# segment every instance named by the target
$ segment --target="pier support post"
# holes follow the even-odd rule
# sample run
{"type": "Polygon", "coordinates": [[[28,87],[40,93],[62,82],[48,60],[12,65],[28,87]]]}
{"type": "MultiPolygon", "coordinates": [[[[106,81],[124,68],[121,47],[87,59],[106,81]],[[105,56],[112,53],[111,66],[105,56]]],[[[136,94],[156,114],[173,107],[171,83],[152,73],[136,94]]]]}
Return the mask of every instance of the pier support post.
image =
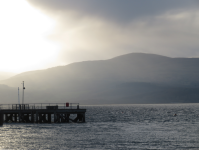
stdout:
{"type": "Polygon", "coordinates": [[[38,123],[38,112],[36,112],[36,123],[38,123]]]}
{"type": "Polygon", "coordinates": [[[45,112],[44,117],[44,122],[47,123],[48,122],[47,119],[47,114],[45,112]]]}
{"type": "Polygon", "coordinates": [[[7,122],[8,116],[8,114],[5,114],[5,122],[7,122]]]}
{"type": "Polygon", "coordinates": [[[10,114],[10,121],[13,122],[14,122],[13,119],[13,114],[14,113],[10,114]]]}
{"type": "Polygon", "coordinates": [[[67,122],[67,114],[66,113],[64,114],[65,120],[63,121],[67,122]]]}
{"type": "Polygon", "coordinates": [[[69,122],[69,118],[70,114],[66,114],[66,122],[70,123],[69,122]]]}
{"type": "Polygon", "coordinates": [[[57,117],[57,123],[60,123],[60,114],[58,112],[57,117]]]}
{"type": "Polygon", "coordinates": [[[42,123],[42,115],[43,114],[39,113],[39,123],[42,123]]]}
{"type": "Polygon", "coordinates": [[[57,121],[57,114],[58,113],[54,112],[54,123],[58,122],[57,121]]]}
{"type": "Polygon", "coordinates": [[[4,115],[1,111],[0,113],[0,126],[2,126],[4,121],[4,115]]]}
{"type": "Polygon", "coordinates": [[[48,113],[48,123],[51,123],[51,115],[52,114],[48,113]]]}
{"type": "Polygon", "coordinates": [[[17,114],[15,112],[14,117],[14,121],[16,124],[17,120],[17,114]]]}
{"type": "Polygon", "coordinates": [[[34,123],[34,114],[35,113],[31,112],[31,122],[34,123]]]}
{"type": "Polygon", "coordinates": [[[21,121],[21,113],[18,113],[19,124],[21,121]]]}

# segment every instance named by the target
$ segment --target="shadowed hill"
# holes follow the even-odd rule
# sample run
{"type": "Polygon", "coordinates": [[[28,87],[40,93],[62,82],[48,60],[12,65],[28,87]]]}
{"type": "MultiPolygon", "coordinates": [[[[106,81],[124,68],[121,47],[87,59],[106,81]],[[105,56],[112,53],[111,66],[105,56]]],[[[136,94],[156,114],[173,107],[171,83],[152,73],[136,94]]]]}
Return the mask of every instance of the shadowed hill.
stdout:
{"type": "Polygon", "coordinates": [[[6,72],[0,72],[0,81],[3,80],[7,79],[17,74],[14,73],[6,72]]]}
{"type": "Polygon", "coordinates": [[[123,55],[112,59],[100,61],[90,61],[74,63],[64,66],[56,67],[44,70],[26,72],[0,82],[0,84],[4,84],[13,87],[21,86],[21,81],[25,81],[27,98],[29,101],[33,101],[32,95],[35,97],[34,101],[38,100],[39,102],[44,101],[72,101],[94,103],[150,103],[182,102],[196,102],[199,97],[197,93],[193,96],[194,91],[196,92],[199,87],[199,58],[171,58],[153,54],[133,53],[131,54],[123,55]],[[189,100],[191,96],[193,100],[189,100]],[[161,97],[161,100],[157,97],[161,97]],[[167,93],[167,96],[164,94],[167,93]]]}

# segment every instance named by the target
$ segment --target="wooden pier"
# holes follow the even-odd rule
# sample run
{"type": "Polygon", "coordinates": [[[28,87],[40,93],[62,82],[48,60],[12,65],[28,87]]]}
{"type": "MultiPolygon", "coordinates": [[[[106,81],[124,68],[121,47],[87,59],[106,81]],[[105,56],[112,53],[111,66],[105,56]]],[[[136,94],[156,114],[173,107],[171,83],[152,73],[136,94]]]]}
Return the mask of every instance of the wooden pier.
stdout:
{"type": "Polygon", "coordinates": [[[81,122],[85,122],[85,115],[86,109],[80,109],[78,103],[58,103],[54,104],[50,103],[46,104],[42,103],[40,104],[4,104],[0,105],[0,125],[3,125],[4,121],[6,123],[12,123],[10,122],[19,123],[62,123],[77,122],[75,123],[81,122]],[[73,116],[72,118],[70,117],[73,116]]]}

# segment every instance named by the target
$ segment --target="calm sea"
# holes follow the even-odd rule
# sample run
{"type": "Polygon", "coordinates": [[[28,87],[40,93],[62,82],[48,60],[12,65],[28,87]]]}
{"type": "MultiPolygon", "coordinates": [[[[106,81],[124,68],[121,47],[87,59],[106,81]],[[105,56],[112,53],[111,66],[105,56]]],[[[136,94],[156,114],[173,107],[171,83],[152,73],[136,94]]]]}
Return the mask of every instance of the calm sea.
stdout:
{"type": "Polygon", "coordinates": [[[166,149],[164,150],[173,149],[173,150],[180,149],[199,149],[199,104],[152,104],[148,105],[135,104],[131,105],[120,105],[98,106],[83,106],[87,109],[86,118],[86,123],[50,124],[32,124],[16,123],[4,124],[0,129],[0,148],[3,149],[92,149],[166,149]],[[173,115],[177,113],[177,117],[173,115]]]}

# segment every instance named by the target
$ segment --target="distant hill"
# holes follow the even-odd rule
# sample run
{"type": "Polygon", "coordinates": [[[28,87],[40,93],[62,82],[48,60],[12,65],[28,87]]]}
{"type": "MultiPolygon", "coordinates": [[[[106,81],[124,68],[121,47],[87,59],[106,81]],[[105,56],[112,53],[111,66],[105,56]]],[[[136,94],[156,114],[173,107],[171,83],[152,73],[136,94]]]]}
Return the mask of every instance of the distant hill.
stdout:
{"type": "MultiPolygon", "coordinates": [[[[56,67],[44,70],[34,71],[22,73],[3,81],[0,81],[0,84],[4,84],[11,87],[16,87],[21,86],[21,82],[25,81],[26,90],[25,95],[27,102],[79,102],[84,104],[131,103],[160,103],[199,102],[199,58],[171,58],[153,54],[135,53],[130,54],[124,55],[107,60],[78,62],[64,66],[56,67]]],[[[1,99],[5,98],[0,95],[1,99]]]]}
{"type": "Polygon", "coordinates": [[[14,73],[6,72],[0,72],[0,80],[4,80],[9,78],[17,74],[14,73]]]}

